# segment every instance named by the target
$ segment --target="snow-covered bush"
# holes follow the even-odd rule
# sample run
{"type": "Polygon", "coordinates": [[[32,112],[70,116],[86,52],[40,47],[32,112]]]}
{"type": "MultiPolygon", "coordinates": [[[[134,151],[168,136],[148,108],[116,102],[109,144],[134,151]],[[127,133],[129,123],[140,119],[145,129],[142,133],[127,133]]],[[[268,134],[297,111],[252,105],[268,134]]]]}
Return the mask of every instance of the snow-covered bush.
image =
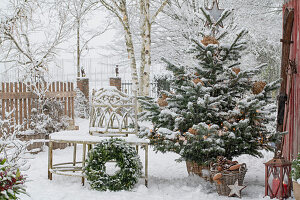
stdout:
{"type": "Polygon", "coordinates": [[[20,170],[17,168],[11,167],[6,161],[6,159],[1,160],[0,158],[0,198],[1,200],[18,199],[17,195],[21,194],[22,193],[26,193],[24,183],[25,183],[25,179],[23,175],[21,175],[20,170]]]}
{"type": "Polygon", "coordinates": [[[17,138],[17,135],[19,135],[21,131],[22,126],[20,125],[15,125],[13,118],[11,117],[13,112],[14,111],[7,113],[6,113],[4,119],[0,118],[0,158],[2,159],[6,159],[6,160],[10,166],[14,167],[23,166],[25,167],[25,163],[26,163],[22,158],[24,154],[25,150],[27,144],[17,138]]]}
{"type": "Polygon", "coordinates": [[[81,118],[88,118],[89,116],[89,104],[88,100],[80,89],[76,88],[75,90],[76,94],[75,100],[74,105],[75,103],[75,116],[81,118]]]}
{"type": "Polygon", "coordinates": [[[292,165],[292,170],[291,172],[293,181],[297,181],[300,185],[300,152],[295,160],[293,160],[292,165]]]}
{"type": "Polygon", "coordinates": [[[60,102],[53,99],[46,99],[41,109],[37,111],[36,107],[31,110],[32,116],[31,114],[31,119],[30,128],[35,131],[33,132],[36,134],[40,133],[47,134],[65,129],[68,125],[67,119],[64,115],[63,117],[63,111],[64,113],[63,107],[60,102]]]}
{"type": "Polygon", "coordinates": [[[26,147],[26,143],[21,141],[16,137],[20,132],[22,126],[18,125],[15,125],[13,118],[11,116],[14,111],[5,114],[5,119],[0,119],[0,199],[17,199],[17,195],[21,193],[25,193],[24,183],[25,179],[21,174],[20,170],[25,170],[29,167],[23,157],[26,147]]]}

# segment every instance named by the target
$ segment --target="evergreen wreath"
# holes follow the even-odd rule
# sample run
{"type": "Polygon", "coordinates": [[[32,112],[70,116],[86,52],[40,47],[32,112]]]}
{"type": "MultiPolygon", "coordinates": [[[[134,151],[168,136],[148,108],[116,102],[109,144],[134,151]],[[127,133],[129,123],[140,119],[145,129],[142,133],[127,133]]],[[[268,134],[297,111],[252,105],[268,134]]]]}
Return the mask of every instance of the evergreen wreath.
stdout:
{"type": "Polygon", "coordinates": [[[92,149],[89,151],[88,156],[86,161],[87,163],[84,169],[84,172],[86,176],[88,181],[93,189],[101,191],[111,190],[110,191],[128,190],[132,189],[137,182],[141,174],[142,165],[138,155],[134,147],[131,146],[123,140],[119,139],[108,139],[110,140],[105,140],[98,144],[92,149]],[[106,168],[105,163],[112,160],[116,161],[116,165],[120,168],[114,175],[110,175],[106,173],[106,168]]]}

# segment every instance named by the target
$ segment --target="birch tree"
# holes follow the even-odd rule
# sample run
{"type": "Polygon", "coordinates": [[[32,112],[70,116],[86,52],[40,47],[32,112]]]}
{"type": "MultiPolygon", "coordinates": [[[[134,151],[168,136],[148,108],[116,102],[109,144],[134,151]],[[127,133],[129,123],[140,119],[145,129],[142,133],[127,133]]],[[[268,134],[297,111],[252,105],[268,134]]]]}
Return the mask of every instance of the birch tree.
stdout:
{"type": "Polygon", "coordinates": [[[149,96],[150,82],[150,78],[151,58],[151,33],[152,25],[154,24],[159,13],[163,11],[164,7],[167,5],[168,1],[169,0],[165,0],[160,3],[159,7],[155,10],[153,15],[150,14],[150,0],[140,0],[140,9],[142,21],[141,32],[142,45],[141,52],[141,56],[140,77],[140,83],[139,87],[140,91],[140,95],[142,95],[149,96]]]}
{"type": "Polygon", "coordinates": [[[124,30],[126,46],[127,50],[128,58],[130,61],[131,74],[133,85],[133,90],[136,95],[138,91],[138,76],[137,69],[136,60],[133,42],[132,36],[132,32],[128,17],[127,5],[127,1],[125,0],[99,0],[105,8],[109,10],[110,12],[114,14],[114,15],[119,21],[121,23],[124,30]]]}
{"type": "Polygon", "coordinates": [[[141,34],[141,42],[140,40],[141,48],[141,62],[139,71],[137,67],[135,51],[132,34],[132,24],[128,18],[129,16],[128,7],[130,3],[135,3],[134,1],[118,0],[99,0],[108,10],[116,16],[122,25],[125,35],[125,40],[127,51],[128,57],[130,60],[131,73],[132,77],[133,87],[141,96],[145,95],[149,95],[150,79],[151,57],[151,29],[157,18],[157,17],[167,4],[169,0],[164,0],[161,2],[159,2],[159,6],[156,7],[157,9],[151,7],[155,1],[145,0],[139,0],[135,6],[139,6],[141,21],[141,26],[139,31],[141,34]]]}

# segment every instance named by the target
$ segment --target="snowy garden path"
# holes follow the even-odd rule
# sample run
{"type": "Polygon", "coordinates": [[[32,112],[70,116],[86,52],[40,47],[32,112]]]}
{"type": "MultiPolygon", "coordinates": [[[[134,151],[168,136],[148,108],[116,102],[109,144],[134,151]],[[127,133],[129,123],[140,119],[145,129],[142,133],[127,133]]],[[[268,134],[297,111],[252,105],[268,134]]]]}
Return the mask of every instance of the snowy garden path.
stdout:
{"type": "MultiPolygon", "coordinates": [[[[215,192],[214,187],[204,181],[200,178],[195,176],[188,176],[186,169],[185,163],[180,163],[174,162],[178,155],[171,153],[161,154],[163,153],[155,153],[150,147],[149,158],[149,188],[146,188],[142,178],[132,191],[110,192],[102,192],[91,190],[88,185],[81,186],[80,178],[57,175],[53,174],[53,181],[47,180],[47,162],[48,156],[46,147],[45,151],[33,156],[30,160],[31,168],[26,173],[28,176],[28,181],[26,182],[27,190],[30,196],[21,196],[21,200],[81,200],[85,199],[96,200],[175,200],[190,200],[195,199],[199,200],[232,199],[238,198],[221,197],[215,192]]],[[[247,187],[242,192],[243,199],[263,199],[264,191],[264,163],[272,157],[273,153],[264,153],[265,158],[259,159],[247,156],[242,156],[237,159],[240,162],[245,162],[249,169],[245,178],[245,184],[247,187]]],[[[55,158],[54,163],[61,161],[71,161],[72,157],[72,148],[70,147],[63,150],[54,150],[55,158]]],[[[79,120],[80,131],[87,131],[88,121],[84,120],[79,120]]],[[[144,151],[140,150],[140,155],[142,162],[144,159],[144,151]]]]}

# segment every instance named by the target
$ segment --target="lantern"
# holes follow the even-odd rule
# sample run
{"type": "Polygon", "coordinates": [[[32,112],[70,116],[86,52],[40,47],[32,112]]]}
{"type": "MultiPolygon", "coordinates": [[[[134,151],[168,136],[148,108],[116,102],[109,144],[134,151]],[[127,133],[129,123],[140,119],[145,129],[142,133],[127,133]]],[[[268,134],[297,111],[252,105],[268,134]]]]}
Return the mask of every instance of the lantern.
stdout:
{"type": "Polygon", "coordinates": [[[271,200],[273,198],[283,199],[287,198],[291,196],[291,187],[292,181],[290,177],[291,169],[291,162],[288,161],[283,158],[274,158],[266,163],[265,164],[265,196],[270,196],[271,200]]]}

